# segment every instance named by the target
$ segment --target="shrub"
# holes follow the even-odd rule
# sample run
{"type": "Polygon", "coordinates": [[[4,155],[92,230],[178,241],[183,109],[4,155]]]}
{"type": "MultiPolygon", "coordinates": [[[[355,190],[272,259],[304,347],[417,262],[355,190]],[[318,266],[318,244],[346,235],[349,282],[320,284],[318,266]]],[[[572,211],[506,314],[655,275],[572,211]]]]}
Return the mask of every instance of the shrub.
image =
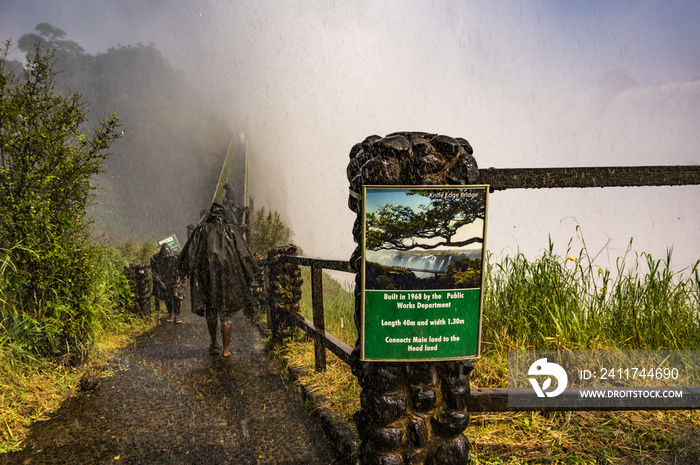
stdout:
{"type": "Polygon", "coordinates": [[[76,360],[81,358],[89,342],[95,315],[95,285],[99,278],[99,249],[89,243],[86,209],[92,194],[91,177],[102,171],[102,164],[108,155],[108,149],[117,136],[118,120],[113,115],[93,131],[83,132],[87,111],[78,92],[66,95],[55,94],[55,52],[42,50],[39,45],[27,57],[27,64],[20,74],[15,73],[7,60],[10,42],[6,41],[0,51],[0,246],[4,251],[4,260],[13,266],[5,268],[2,280],[4,301],[0,323],[24,336],[27,352],[40,355],[67,356],[76,360]]]}

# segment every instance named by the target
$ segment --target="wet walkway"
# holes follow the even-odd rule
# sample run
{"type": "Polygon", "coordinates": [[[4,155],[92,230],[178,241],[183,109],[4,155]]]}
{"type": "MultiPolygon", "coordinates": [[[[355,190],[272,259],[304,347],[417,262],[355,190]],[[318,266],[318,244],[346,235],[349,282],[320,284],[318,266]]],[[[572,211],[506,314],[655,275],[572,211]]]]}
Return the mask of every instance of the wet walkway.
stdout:
{"type": "Polygon", "coordinates": [[[182,325],[162,324],[116,355],[112,360],[115,376],[103,379],[95,391],[81,392],[64,403],[51,419],[34,424],[21,452],[0,455],[0,464],[328,464],[338,463],[316,419],[307,413],[298,389],[288,385],[280,374],[280,364],[267,358],[258,332],[240,311],[234,318],[230,358],[208,356],[208,335],[204,320],[184,309],[182,325]]]}

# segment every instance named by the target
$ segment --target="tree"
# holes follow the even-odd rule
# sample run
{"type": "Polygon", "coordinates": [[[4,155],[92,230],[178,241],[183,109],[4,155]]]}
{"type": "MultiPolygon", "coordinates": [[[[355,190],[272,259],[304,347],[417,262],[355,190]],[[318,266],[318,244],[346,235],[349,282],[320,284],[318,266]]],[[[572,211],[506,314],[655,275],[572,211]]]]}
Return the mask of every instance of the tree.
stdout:
{"type": "Polygon", "coordinates": [[[251,234],[250,247],[253,252],[265,255],[272,247],[289,242],[290,238],[290,230],[281,220],[278,212],[266,211],[264,207],[256,212],[251,229],[251,234]]]}
{"type": "Polygon", "coordinates": [[[56,59],[51,67],[60,75],[60,79],[55,82],[58,93],[68,94],[80,89],[83,95],[89,95],[91,104],[94,108],[96,103],[91,91],[91,76],[94,65],[94,57],[86,53],[84,49],[76,42],[65,39],[66,32],[45,22],[36,25],[35,29],[38,33],[23,34],[18,41],[18,48],[26,54],[32,53],[39,47],[44,50],[51,50],[56,59]]]}
{"type": "Polygon", "coordinates": [[[473,259],[465,257],[448,266],[448,270],[447,275],[442,278],[451,285],[456,288],[475,288],[481,286],[482,263],[482,259],[473,259]]]}
{"type": "Polygon", "coordinates": [[[63,39],[66,34],[62,29],[55,27],[48,23],[44,22],[36,25],[35,29],[40,34],[24,34],[19,40],[18,47],[26,53],[31,53],[38,45],[45,49],[55,49],[58,51],[63,51],[76,54],[85,54],[84,50],[80,45],[73,41],[63,39]]]}
{"type": "Polygon", "coordinates": [[[455,239],[461,228],[485,217],[485,202],[481,196],[468,194],[462,195],[458,192],[454,196],[445,190],[441,196],[430,190],[409,190],[406,195],[419,195],[430,199],[429,205],[422,205],[417,210],[408,206],[387,204],[378,209],[376,213],[367,213],[366,218],[366,248],[372,250],[388,249],[405,251],[420,247],[424,249],[434,249],[442,246],[461,247],[477,242],[483,242],[483,238],[477,237],[460,240],[455,239]]]}
{"type": "Polygon", "coordinates": [[[55,93],[55,51],[46,49],[38,42],[33,52],[28,54],[26,68],[18,75],[6,64],[11,42],[6,40],[0,50],[0,248],[13,251],[12,261],[16,267],[9,285],[17,307],[27,320],[43,324],[42,337],[36,343],[36,351],[60,354],[85,346],[89,339],[93,309],[91,304],[94,284],[93,250],[88,241],[88,224],[85,219],[86,209],[92,193],[91,177],[101,172],[111,144],[118,136],[118,119],[113,115],[101,123],[95,130],[83,132],[82,126],[86,121],[87,108],[77,92],[64,95],[55,93]]]}

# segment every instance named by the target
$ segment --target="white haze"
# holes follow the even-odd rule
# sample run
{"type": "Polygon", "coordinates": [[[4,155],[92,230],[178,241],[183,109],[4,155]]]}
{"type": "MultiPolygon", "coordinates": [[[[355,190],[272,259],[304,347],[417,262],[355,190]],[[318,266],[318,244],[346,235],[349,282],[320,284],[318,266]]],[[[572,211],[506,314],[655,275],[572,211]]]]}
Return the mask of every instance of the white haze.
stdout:
{"type": "MultiPolygon", "coordinates": [[[[69,32],[68,37],[93,52],[118,43],[152,42],[203,91],[202,105],[229,119],[232,133],[247,132],[251,159],[251,190],[256,205],[279,211],[292,229],[296,241],[308,255],[347,260],[355,247],[351,235],[354,216],[347,207],[346,163],[351,146],[370,135],[409,130],[434,132],[469,139],[480,168],[694,164],[699,161],[700,133],[700,6],[694,2],[642,1],[627,2],[417,1],[358,2],[300,1],[241,2],[192,0],[143,2],[134,0],[121,2],[31,0],[24,2],[3,2],[2,36],[16,39],[44,20],[69,32]]],[[[674,248],[674,264],[681,269],[699,259],[700,187],[523,190],[495,192],[490,197],[487,248],[498,256],[521,251],[534,258],[548,244],[549,235],[562,255],[572,237],[575,256],[580,245],[577,226],[601,266],[612,267],[634,236],[634,249],[663,259],[668,247],[674,248]]]]}

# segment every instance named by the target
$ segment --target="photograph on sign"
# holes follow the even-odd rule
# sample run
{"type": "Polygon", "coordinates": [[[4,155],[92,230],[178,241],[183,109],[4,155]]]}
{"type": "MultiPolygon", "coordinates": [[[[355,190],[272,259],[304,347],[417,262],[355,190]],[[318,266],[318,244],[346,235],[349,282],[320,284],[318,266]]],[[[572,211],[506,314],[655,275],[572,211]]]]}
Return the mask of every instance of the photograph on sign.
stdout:
{"type": "Polygon", "coordinates": [[[364,206],[363,225],[363,252],[362,327],[361,348],[363,360],[400,361],[445,360],[479,357],[480,343],[484,245],[486,233],[488,186],[364,186],[363,191],[364,206]]]}

